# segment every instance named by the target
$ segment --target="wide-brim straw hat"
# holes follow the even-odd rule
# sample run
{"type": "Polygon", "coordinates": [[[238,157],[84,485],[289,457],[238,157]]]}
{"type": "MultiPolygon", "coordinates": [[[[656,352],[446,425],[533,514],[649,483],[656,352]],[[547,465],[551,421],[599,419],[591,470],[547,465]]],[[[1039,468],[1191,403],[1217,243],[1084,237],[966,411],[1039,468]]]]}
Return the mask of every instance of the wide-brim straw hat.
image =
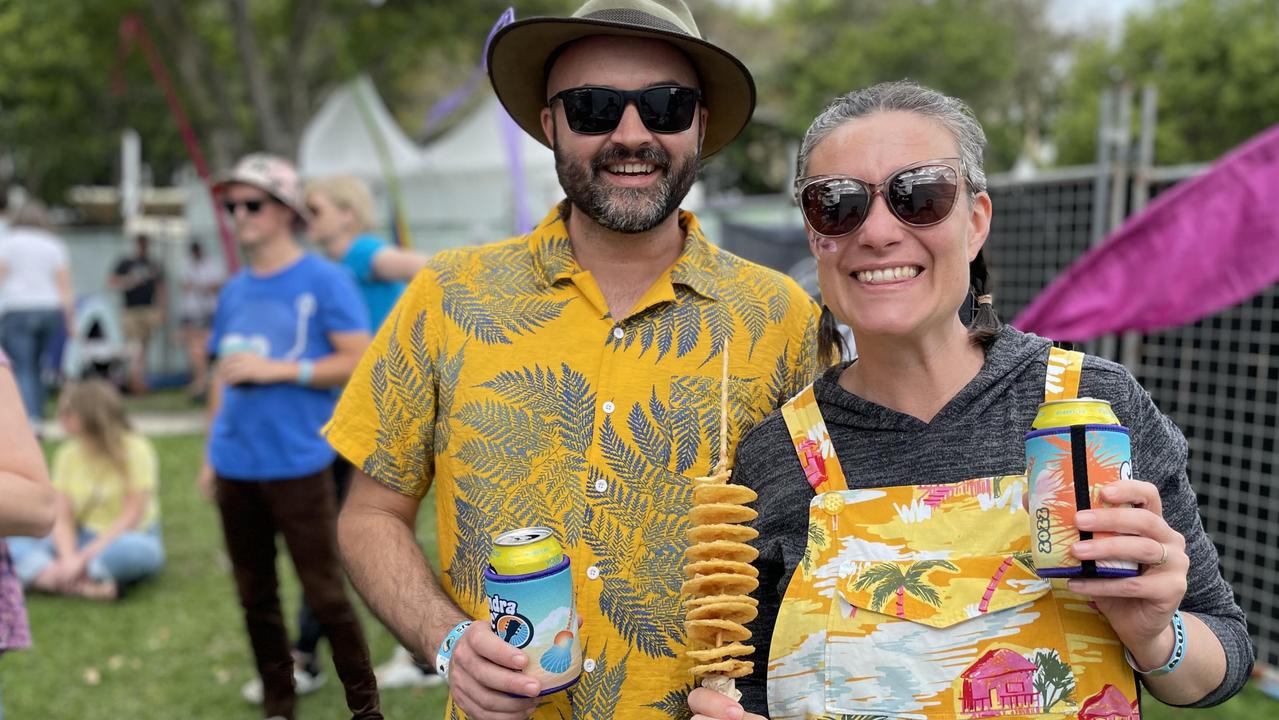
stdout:
{"type": "Polygon", "coordinates": [[[310,218],[300,177],[294,166],[284,158],[264,153],[254,153],[241,158],[232,169],[217,178],[213,188],[215,194],[221,195],[228,185],[239,183],[256,187],[264,191],[295,212],[302,222],[309,222],[310,218]]]}
{"type": "Polygon", "coordinates": [[[670,43],[690,58],[700,80],[703,105],[710,111],[702,149],[702,158],[709,157],[733,140],[747,124],[755,108],[756,94],[754,80],[745,65],[733,55],[703,39],[687,6],[680,0],[589,0],[569,17],[534,17],[507,25],[495,34],[487,55],[488,70],[495,93],[515,122],[540,143],[550,146],[541,126],[540,113],[547,105],[546,80],[548,59],[563,45],[585,37],[603,35],[659,39],[670,43]]]}

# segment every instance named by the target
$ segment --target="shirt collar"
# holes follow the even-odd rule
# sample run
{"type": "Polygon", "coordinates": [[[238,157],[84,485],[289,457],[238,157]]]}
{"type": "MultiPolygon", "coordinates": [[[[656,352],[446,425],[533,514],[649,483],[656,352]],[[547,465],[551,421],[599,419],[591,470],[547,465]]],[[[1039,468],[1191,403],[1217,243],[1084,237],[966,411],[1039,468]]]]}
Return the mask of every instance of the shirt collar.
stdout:
{"type": "MultiPolygon", "coordinates": [[[[529,246],[535,265],[545,285],[549,287],[582,271],[574,255],[566,224],[570,206],[566,199],[552,209],[529,234],[529,246]]],[[[684,285],[701,295],[713,300],[719,300],[718,279],[721,265],[718,251],[707,242],[694,213],[679,210],[679,225],[685,236],[684,249],[671,270],[671,283],[684,285]]]]}

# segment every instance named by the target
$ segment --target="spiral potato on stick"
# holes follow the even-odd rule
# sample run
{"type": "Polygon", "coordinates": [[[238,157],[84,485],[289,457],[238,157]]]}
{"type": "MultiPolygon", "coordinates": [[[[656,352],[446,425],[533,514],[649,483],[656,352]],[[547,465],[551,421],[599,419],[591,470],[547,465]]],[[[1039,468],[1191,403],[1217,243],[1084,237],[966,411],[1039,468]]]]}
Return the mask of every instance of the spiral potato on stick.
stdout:
{"type": "Polygon", "coordinates": [[[752,663],[744,658],[753,653],[749,630],[744,626],[756,617],[758,601],[749,595],[758,585],[758,572],[752,564],[759,552],[746,543],[757,536],[757,531],[742,524],[753,520],[758,513],[746,505],[756,499],[755,491],[730,483],[731,471],[728,467],[727,424],[728,357],[725,349],[721,390],[720,453],[718,465],[710,476],[695,478],[688,536],[691,545],[686,552],[684,593],[686,612],[685,628],[690,642],[686,655],[695,663],[690,672],[706,687],[740,700],[733,680],[752,673],[752,663]]]}

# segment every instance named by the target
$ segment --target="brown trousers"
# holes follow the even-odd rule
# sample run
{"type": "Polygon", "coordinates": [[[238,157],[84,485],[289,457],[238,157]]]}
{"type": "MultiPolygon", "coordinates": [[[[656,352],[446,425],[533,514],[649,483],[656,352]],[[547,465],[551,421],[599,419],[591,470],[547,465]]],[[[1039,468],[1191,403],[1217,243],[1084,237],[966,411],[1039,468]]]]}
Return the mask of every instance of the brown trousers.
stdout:
{"type": "Polygon", "coordinates": [[[247,631],[263,686],[265,715],[294,719],[296,706],[290,645],[279,599],[276,560],[276,533],[282,534],[299,578],[305,598],[330,641],[334,665],[345,690],[347,704],[356,720],[380,720],[379,698],[367,647],[357,615],[346,593],[337,544],[334,487],[327,468],[318,473],[298,478],[264,481],[246,481],[217,477],[217,502],[247,631]]]}

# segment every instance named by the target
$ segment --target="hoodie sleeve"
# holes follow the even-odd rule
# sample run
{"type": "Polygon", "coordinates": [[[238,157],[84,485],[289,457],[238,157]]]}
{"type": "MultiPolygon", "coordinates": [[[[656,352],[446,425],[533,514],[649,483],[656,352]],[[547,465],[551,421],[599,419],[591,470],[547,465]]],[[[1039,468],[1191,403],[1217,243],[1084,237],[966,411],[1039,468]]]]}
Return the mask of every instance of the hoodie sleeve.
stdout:
{"type": "Polygon", "coordinates": [[[1084,370],[1080,396],[1110,398],[1121,422],[1131,430],[1133,477],[1156,484],[1160,493],[1164,518],[1170,526],[1184,536],[1189,563],[1187,590],[1180,607],[1182,611],[1195,613],[1216,635],[1223,647],[1228,667],[1221,685],[1191,706],[1204,707],[1217,705],[1239,692],[1250,675],[1254,659],[1254,649],[1248,634],[1244,611],[1238,605],[1232,588],[1223,576],[1216,547],[1204,529],[1195,494],[1188,477],[1188,445],[1184,436],[1174,423],[1156,407],[1150,395],[1126,369],[1114,363],[1089,357],[1084,370]]]}

